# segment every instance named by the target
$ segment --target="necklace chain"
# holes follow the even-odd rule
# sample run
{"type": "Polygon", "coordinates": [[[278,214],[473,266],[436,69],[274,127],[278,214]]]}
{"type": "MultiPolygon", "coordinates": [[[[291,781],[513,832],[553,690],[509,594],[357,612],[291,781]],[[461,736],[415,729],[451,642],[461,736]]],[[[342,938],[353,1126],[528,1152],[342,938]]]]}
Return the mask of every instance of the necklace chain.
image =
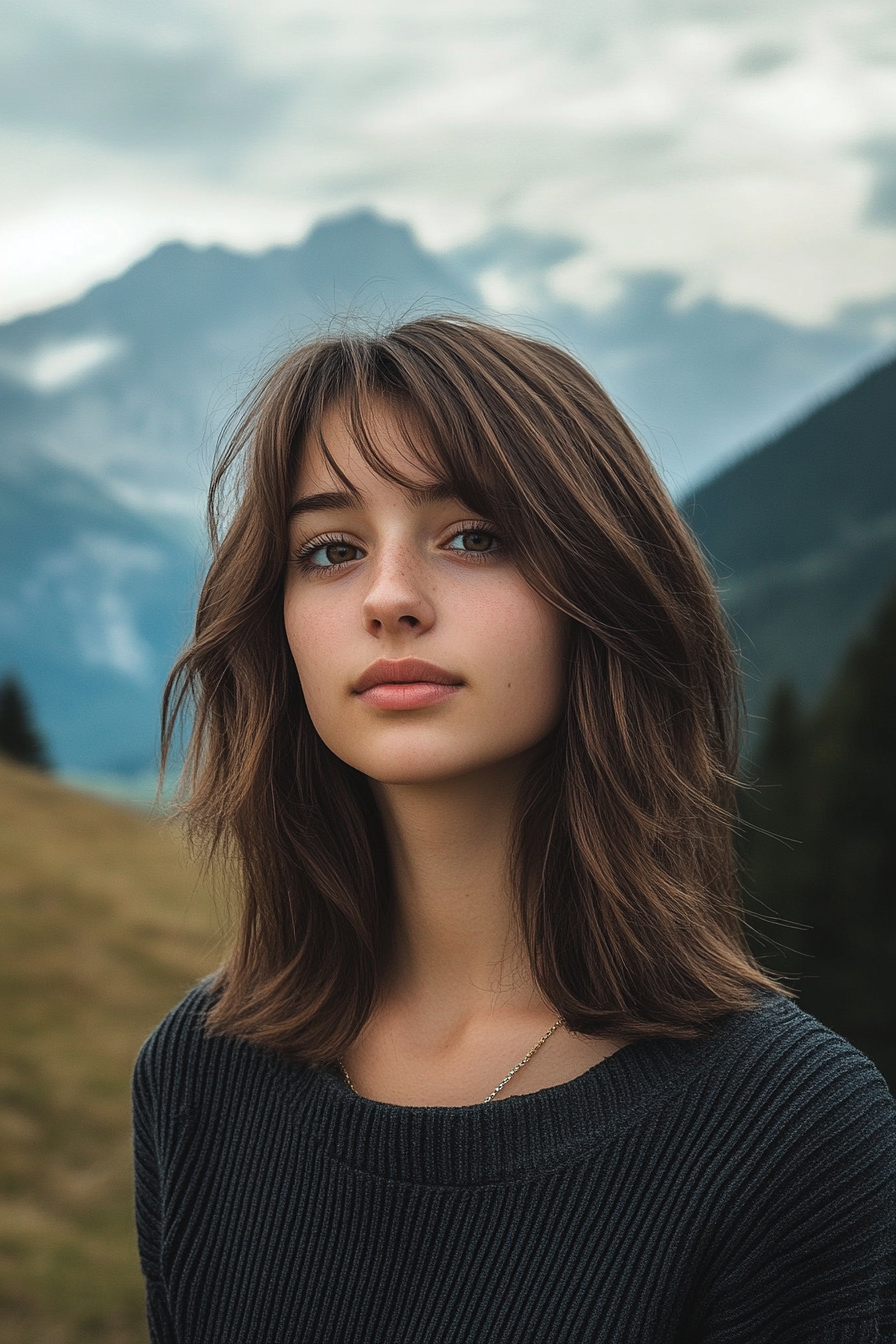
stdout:
{"type": "MultiPolygon", "coordinates": [[[[518,1063],[514,1066],[506,1076],[480,1104],[486,1104],[492,1102],[498,1094],[515,1075],[518,1071],[524,1067],[559,1027],[565,1024],[565,1020],[561,1015],[518,1063]]],[[[353,1093],[358,1094],[341,1058],[338,1063],[347,1084],[353,1093]]]]}
{"type": "Polygon", "coordinates": [[[527,1064],[541,1047],[558,1028],[564,1024],[564,1018],[560,1016],[522,1059],[511,1069],[507,1076],[502,1080],[484,1100],[482,1104],[490,1103],[517,1072],[527,1064]]]}

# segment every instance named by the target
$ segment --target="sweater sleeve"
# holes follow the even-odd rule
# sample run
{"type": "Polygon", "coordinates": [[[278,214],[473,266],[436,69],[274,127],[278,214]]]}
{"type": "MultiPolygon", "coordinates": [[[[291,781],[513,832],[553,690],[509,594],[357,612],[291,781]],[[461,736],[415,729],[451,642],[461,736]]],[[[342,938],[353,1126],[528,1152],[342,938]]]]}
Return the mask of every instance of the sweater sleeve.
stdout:
{"type": "Polygon", "coordinates": [[[896,1339],[896,1108],[884,1082],[872,1065],[843,1041],[837,1050],[782,1081],[783,1103],[756,1125],[751,1156],[731,1181],[724,1228],[717,1227],[714,1261],[699,1309],[699,1344],[892,1344],[896,1339]]]}
{"type": "Polygon", "coordinates": [[[146,1286],[146,1302],[149,1331],[152,1344],[177,1344],[162,1275],[163,1198],[155,1088],[152,1073],[152,1040],[142,1048],[134,1072],[132,1089],[135,1186],[135,1209],[139,1255],[146,1286]]]}
{"type": "Polygon", "coordinates": [[[166,1190],[190,1098],[190,1078],[195,1071],[197,1047],[204,1037],[202,1023],[209,1001],[208,982],[202,982],[170,1013],[141,1048],[133,1073],[132,1094],[136,1224],[139,1255],[146,1286],[147,1314],[151,1344],[178,1344],[167,1288],[164,1255],[166,1228],[166,1190]]]}

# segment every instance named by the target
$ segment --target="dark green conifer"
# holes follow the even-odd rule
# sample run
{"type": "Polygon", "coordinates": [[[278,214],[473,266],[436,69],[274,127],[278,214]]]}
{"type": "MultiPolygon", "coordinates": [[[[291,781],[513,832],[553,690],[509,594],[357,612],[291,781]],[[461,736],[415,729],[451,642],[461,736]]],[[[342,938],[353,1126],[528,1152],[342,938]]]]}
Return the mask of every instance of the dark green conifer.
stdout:
{"type": "Polygon", "coordinates": [[[806,790],[806,863],[803,878],[803,898],[812,913],[811,946],[818,963],[818,974],[806,987],[803,1005],[850,1039],[872,1057],[894,1085],[896,1081],[896,591],[894,587],[866,636],[853,645],[814,723],[806,790]]]}
{"type": "Polygon", "coordinates": [[[20,682],[14,675],[9,674],[0,683],[0,753],[19,762],[41,769],[49,768],[45,745],[36,727],[28,698],[20,682]]]}
{"type": "Polygon", "coordinates": [[[806,915],[801,897],[800,868],[802,861],[803,816],[807,730],[792,683],[781,682],[770,697],[755,761],[747,768],[751,783],[743,790],[740,803],[741,827],[738,846],[751,944],[764,964],[797,987],[797,977],[806,970],[806,915]]]}
{"type": "Polygon", "coordinates": [[[870,1055],[893,1087],[896,1083],[896,587],[865,636],[852,647],[818,710],[802,721],[792,690],[781,686],[773,695],[753,769],[759,786],[744,792],[740,842],[747,914],[754,929],[753,946],[766,966],[788,978],[803,1007],[870,1055]]]}

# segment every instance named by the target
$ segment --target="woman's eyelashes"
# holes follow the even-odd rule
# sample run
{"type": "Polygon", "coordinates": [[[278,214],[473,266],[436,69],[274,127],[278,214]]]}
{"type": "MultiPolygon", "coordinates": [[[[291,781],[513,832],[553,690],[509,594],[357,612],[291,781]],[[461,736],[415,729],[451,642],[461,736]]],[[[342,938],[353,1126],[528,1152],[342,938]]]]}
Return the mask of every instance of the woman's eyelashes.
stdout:
{"type": "Polygon", "coordinates": [[[502,548],[502,543],[496,532],[488,524],[479,522],[465,525],[453,533],[444,545],[444,549],[475,559],[486,559],[502,548]]]}
{"type": "MultiPolygon", "coordinates": [[[[315,537],[306,543],[292,557],[293,562],[307,573],[317,575],[334,572],[363,559],[367,553],[361,545],[347,536],[338,534],[315,537]]],[[[503,549],[502,541],[491,525],[476,521],[455,527],[445,539],[438,544],[438,548],[468,560],[479,561],[491,559],[495,553],[503,549]]]]}

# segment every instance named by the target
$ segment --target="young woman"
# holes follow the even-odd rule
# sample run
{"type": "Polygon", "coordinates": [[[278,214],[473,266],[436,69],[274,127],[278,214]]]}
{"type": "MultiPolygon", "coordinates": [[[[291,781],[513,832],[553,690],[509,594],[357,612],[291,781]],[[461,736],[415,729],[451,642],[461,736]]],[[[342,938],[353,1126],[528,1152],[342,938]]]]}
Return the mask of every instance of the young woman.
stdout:
{"type": "Polygon", "coordinates": [[[673,1344],[865,1344],[896,1339],[896,1123],[892,1098],[869,1061],[798,1009],[752,960],[742,935],[730,848],[738,681],[714,590],[697,548],[624,420],[589,374],[561,350],[463,318],[422,318],[381,335],[319,339],[290,354],[264,383],[214,478],[213,559],[199,604],[194,639],[178,663],[166,700],[166,722],[193,701],[186,812],[195,834],[237,865],[243,906],[234,948],[220,975],[194,989],[144,1046],[135,1072],[136,1207],[152,1337],[159,1344],[673,1344]]]}

